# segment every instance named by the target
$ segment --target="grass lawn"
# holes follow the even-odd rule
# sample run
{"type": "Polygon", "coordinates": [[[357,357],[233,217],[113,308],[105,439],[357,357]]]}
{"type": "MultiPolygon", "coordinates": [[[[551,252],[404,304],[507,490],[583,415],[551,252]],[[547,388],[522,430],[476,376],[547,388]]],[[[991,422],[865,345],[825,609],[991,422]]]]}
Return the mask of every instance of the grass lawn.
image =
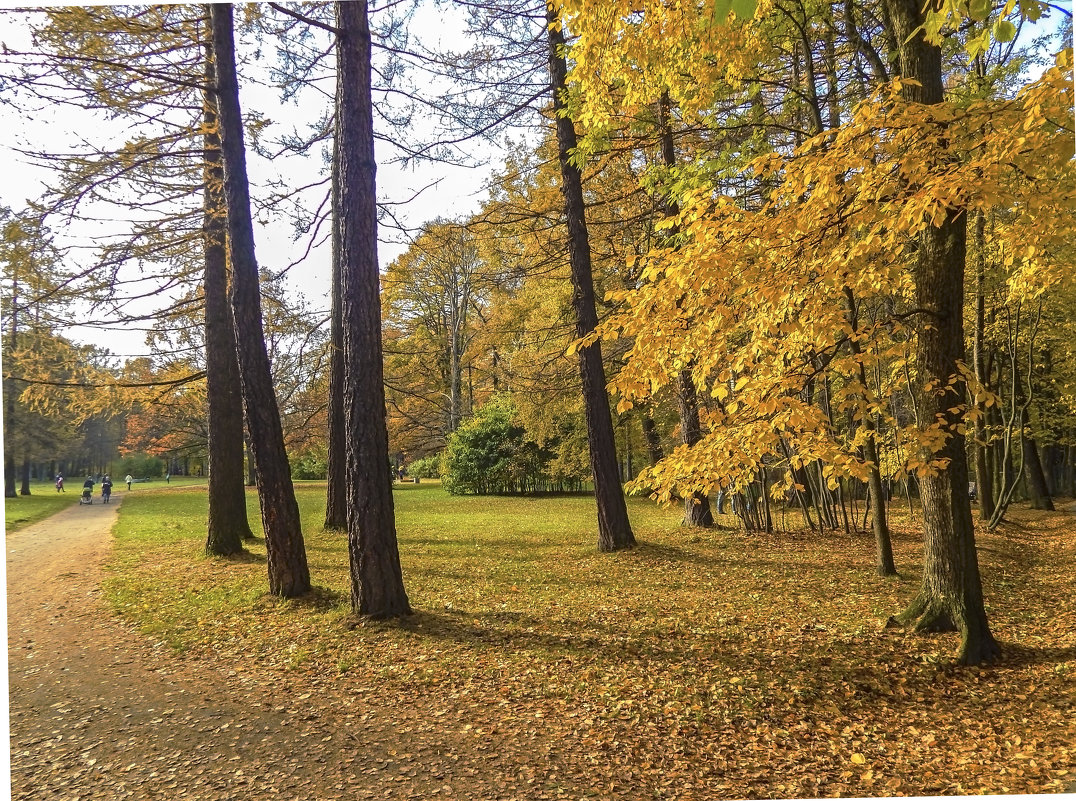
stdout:
{"type": "Polygon", "coordinates": [[[81,485],[75,487],[67,486],[65,492],[57,493],[53,482],[31,482],[31,495],[4,499],[5,521],[5,533],[12,533],[52,515],[78,500],[81,493],[81,485]]]}
{"type": "MultiPolygon", "coordinates": [[[[208,482],[207,477],[185,476],[173,476],[166,482],[165,477],[155,477],[139,483],[132,483],[132,491],[181,487],[206,487],[208,482]]],[[[123,475],[112,476],[114,484],[114,492],[126,492],[126,486],[123,475]]]]}
{"type": "MultiPolygon", "coordinates": [[[[873,573],[872,537],[841,532],[761,534],[679,527],[679,513],[633,498],[629,507],[640,548],[619,554],[597,554],[595,511],[590,497],[524,498],[451,497],[434,484],[402,485],[394,491],[405,581],[416,615],[401,623],[358,625],[349,618],[346,537],[322,530],[324,484],[302,484],[297,488],[315,593],[309,598],[285,602],[266,596],[265,553],[260,538],[241,559],[205,558],[205,493],[193,490],[132,492],[122,507],[107,593],[118,612],[190,660],[205,658],[297,677],[332,674],[340,690],[424,698],[432,721],[452,718],[461,733],[502,738],[505,750],[536,733],[559,743],[559,776],[590,776],[599,764],[600,797],[784,797],[1022,793],[1058,790],[1074,778],[1076,731],[1076,538],[1070,516],[1020,510],[999,533],[979,535],[990,621],[1007,654],[1000,665],[967,670],[950,665],[956,635],[919,636],[881,626],[914,595],[921,569],[921,537],[896,515],[894,546],[901,578],[883,579],[873,573]]],[[[250,495],[251,520],[257,521],[257,500],[250,495]]]]}

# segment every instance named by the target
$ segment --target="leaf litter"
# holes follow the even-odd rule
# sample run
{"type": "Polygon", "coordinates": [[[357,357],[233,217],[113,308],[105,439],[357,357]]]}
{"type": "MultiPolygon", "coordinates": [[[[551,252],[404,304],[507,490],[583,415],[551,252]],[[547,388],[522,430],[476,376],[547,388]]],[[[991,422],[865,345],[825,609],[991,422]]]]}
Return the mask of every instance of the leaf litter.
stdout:
{"type": "MultiPolygon", "coordinates": [[[[901,578],[875,577],[869,536],[796,532],[771,534],[683,529],[654,510],[637,529],[645,543],[633,552],[597,555],[570,521],[552,529],[516,521],[510,542],[484,529],[455,541],[440,529],[436,538],[401,514],[400,534],[405,578],[417,615],[396,624],[355,621],[348,613],[346,546],[340,533],[307,533],[317,591],[310,598],[283,602],[264,595],[261,562],[199,559],[195,539],[139,545],[136,559],[121,538],[109,595],[121,615],[158,644],[153,656],[166,669],[194,676],[217,670],[229,677],[231,694],[287,721],[317,797],[625,798],[728,798],[1034,793],[1070,790],[1076,773],[1076,605],[1072,591],[1076,546],[1072,516],[1017,510],[1014,523],[978,537],[991,624],[1006,653],[998,666],[961,669],[950,664],[956,635],[916,635],[880,625],[915,593],[920,569],[920,537],[909,527],[895,526],[894,541],[901,578]]],[[[224,739],[238,735],[220,727],[212,733],[224,739]]]]}

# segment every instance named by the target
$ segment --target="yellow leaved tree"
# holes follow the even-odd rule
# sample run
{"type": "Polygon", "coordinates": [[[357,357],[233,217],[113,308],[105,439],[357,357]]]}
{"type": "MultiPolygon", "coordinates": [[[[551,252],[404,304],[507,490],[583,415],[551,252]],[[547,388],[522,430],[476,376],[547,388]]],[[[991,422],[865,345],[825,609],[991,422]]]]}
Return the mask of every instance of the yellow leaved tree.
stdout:
{"type": "MultiPolygon", "coordinates": [[[[603,336],[630,336],[635,342],[618,383],[623,407],[656,393],[686,367],[704,394],[704,435],[696,445],[682,446],[643,477],[660,497],[744,486],[777,457],[785,459],[788,492],[801,490],[797,471],[810,462],[825,463],[822,475],[833,486],[842,474],[864,479],[877,460],[864,457],[871,426],[846,426],[846,437],[834,437],[837,416],[876,421],[892,434],[901,469],[916,474],[923,506],[926,563],[921,591],[895,620],[923,631],[960,630],[960,661],[979,664],[999,653],[986,621],[970,511],[965,435],[970,420],[962,318],[968,215],[1002,208],[1008,212],[992,233],[1012,290],[1029,298],[1058,289],[1076,207],[1076,175],[1073,170],[1071,52],[1013,97],[981,99],[946,92],[941,50],[923,35],[929,26],[917,2],[885,2],[888,38],[896,47],[892,82],[879,83],[840,126],[818,134],[791,152],[772,152],[751,165],[764,199],[754,206],[713,186],[699,186],[680,197],[675,247],[654,250],[643,261],[644,285],[619,297],[630,309],[605,325],[603,336]]],[[[665,89],[684,108],[703,113],[710,98],[702,85],[750,77],[748,67],[764,54],[760,22],[713,25],[708,9],[657,2],[620,8],[567,3],[568,25],[573,32],[578,119],[602,132],[614,116],[665,89]]]]}

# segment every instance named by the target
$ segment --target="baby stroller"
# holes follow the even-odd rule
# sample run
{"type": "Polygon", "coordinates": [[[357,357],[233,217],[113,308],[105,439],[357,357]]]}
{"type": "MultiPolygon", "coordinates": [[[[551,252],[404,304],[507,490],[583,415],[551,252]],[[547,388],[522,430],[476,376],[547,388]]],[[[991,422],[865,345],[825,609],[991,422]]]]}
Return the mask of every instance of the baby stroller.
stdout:
{"type": "Polygon", "coordinates": [[[89,504],[92,505],[93,500],[92,496],[93,482],[89,480],[83,486],[82,494],[79,500],[79,505],[89,504]]]}

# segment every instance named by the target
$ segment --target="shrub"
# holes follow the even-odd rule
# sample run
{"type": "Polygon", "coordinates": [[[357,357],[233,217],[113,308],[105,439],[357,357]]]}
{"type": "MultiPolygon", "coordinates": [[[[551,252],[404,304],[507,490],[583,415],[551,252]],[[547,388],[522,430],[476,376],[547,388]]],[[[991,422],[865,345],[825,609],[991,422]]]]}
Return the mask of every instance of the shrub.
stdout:
{"type": "Polygon", "coordinates": [[[305,451],[290,460],[292,478],[299,480],[324,480],[327,476],[327,454],[318,450],[313,449],[305,451]]]}
{"type": "Polygon", "coordinates": [[[136,478],[152,478],[164,476],[165,460],[148,454],[139,453],[128,455],[121,460],[118,475],[123,476],[130,475],[136,478]]]}
{"type": "Polygon", "coordinates": [[[515,411],[510,399],[504,395],[493,397],[477,411],[473,418],[460,426],[450,439],[444,456],[442,478],[445,489],[454,494],[490,494],[535,491],[549,483],[545,468],[551,457],[550,453],[528,438],[523,427],[515,423],[515,411]]]}
{"type": "Polygon", "coordinates": [[[440,454],[434,454],[417,459],[409,464],[406,468],[408,475],[415,478],[426,479],[431,479],[440,477],[441,473],[441,466],[442,458],[440,454]]]}

